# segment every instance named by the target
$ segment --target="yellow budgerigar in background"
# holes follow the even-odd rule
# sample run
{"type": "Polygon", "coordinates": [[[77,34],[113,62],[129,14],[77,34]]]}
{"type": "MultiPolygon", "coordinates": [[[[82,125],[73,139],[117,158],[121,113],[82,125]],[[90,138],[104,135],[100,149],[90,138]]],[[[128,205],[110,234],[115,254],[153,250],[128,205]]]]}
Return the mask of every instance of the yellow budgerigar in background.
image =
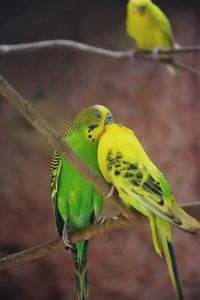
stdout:
{"type": "Polygon", "coordinates": [[[195,219],[191,217],[177,204],[170,188],[165,178],[161,172],[148,157],[139,141],[133,132],[129,129],[121,125],[113,123],[105,126],[105,131],[100,140],[98,148],[98,161],[100,169],[105,179],[116,188],[122,201],[124,202],[126,206],[134,208],[149,218],[155,250],[160,256],[164,251],[171,279],[176,290],[179,300],[183,300],[183,294],[179,280],[175,257],[172,242],[172,224],[185,231],[192,233],[199,229],[200,225],[195,219]]]}
{"type": "MultiPolygon", "coordinates": [[[[171,25],[166,15],[162,12],[160,8],[154,4],[151,0],[129,0],[127,8],[127,14],[126,27],[128,35],[135,40],[137,48],[143,50],[152,50],[160,48],[161,49],[170,49],[174,48],[175,44],[172,30],[171,25]]],[[[163,55],[160,57],[174,61],[172,55],[163,55]]]]}

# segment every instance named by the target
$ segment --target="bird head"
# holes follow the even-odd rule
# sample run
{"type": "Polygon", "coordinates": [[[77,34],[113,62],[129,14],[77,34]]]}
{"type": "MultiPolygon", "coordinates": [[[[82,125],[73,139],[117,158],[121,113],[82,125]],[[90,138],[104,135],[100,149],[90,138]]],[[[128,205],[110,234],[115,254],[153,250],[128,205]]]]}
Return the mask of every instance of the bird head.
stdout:
{"type": "Polygon", "coordinates": [[[144,16],[148,14],[150,10],[150,5],[152,4],[151,0],[130,0],[128,3],[128,10],[130,14],[144,16]]]}
{"type": "Polygon", "coordinates": [[[77,117],[75,121],[77,123],[82,127],[84,134],[88,140],[92,143],[99,141],[100,137],[101,137],[105,130],[105,126],[114,122],[111,112],[105,107],[101,105],[93,105],[83,110],[77,117]]]}

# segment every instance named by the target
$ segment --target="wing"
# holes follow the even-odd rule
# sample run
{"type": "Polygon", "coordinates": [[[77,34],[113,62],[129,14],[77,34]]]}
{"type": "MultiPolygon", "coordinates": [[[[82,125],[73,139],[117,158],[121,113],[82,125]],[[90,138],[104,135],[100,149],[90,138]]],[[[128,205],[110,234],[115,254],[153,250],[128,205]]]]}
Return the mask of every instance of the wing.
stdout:
{"type": "Polygon", "coordinates": [[[64,224],[64,222],[60,213],[58,209],[58,202],[57,204],[58,196],[58,192],[60,177],[61,170],[62,166],[62,162],[61,155],[56,151],[55,150],[53,156],[52,160],[50,174],[51,172],[51,194],[54,206],[55,215],[56,223],[59,234],[60,235],[62,235],[63,228],[64,224]]]}
{"type": "Polygon", "coordinates": [[[160,27],[162,31],[165,35],[165,36],[168,41],[169,44],[172,48],[174,45],[174,39],[171,25],[167,17],[160,9],[160,8],[155,5],[152,5],[153,13],[158,23],[158,28],[160,27]]]}
{"type": "Polygon", "coordinates": [[[144,164],[137,158],[136,160],[130,159],[130,154],[128,158],[123,154],[123,150],[121,151],[116,148],[109,151],[107,155],[107,170],[110,178],[112,182],[120,193],[120,188],[126,195],[126,203],[127,201],[127,195],[129,200],[129,204],[134,206],[134,202],[133,199],[136,200],[155,214],[167,220],[173,224],[179,226],[182,224],[181,220],[175,212],[173,211],[172,204],[174,200],[170,189],[164,177],[151,161],[148,162],[149,166],[144,164]]]}

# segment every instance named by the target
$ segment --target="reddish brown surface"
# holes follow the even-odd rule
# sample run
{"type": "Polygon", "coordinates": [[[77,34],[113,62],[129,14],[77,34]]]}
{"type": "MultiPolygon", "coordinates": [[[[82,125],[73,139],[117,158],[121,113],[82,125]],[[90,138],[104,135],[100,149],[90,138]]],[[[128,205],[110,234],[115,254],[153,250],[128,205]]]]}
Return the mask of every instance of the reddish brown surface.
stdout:
{"type": "MultiPolygon", "coordinates": [[[[66,120],[72,119],[84,107],[91,104],[100,103],[106,105],[112,110],[116,120],[133,128],[151,157],[166,175],[179,202],[200,201],[200,121],[200,102],[199,79],[189,74],[180,73],[177,78],[170,77],[163,66],[140,62],[118,61],[72,51],[50,51],[20,55],[14,55],[0,58],[1,72],[56,128],[62,131],[66,129],[66,120]]],[[[0,123],[1,162],[0,175],[1,188],[0,193],[0,238],[1,256],[15,252],[54,238],[56,234],[50,197],[49,184],[49,168],[52,150],[45,140],[32,129],[10,105],[1,100],[0,105],[1,114],[0,123]]],[[[91,299],[142,300],[170,300],[175,298],[165,263],[155,254],[148,225],[137,225],[126,229],[110,233],[93,241],[90,248],[90,281],[91,299]]],[[[7,6],[1,20],[4,24],[3,29],[2,42],[20,42],[58,37],[67,37],[96,45],[114,49],[127,49],[132,45],[126,37],[124,30],[125,1],[86,1],[77,7],[78,1],[61,1],[60,5],[44,1],[45,4],[35,4],[10,10],[7,6]]],[[[52,253],[46,257],[0,273],[0,299],[28,299],[32,300],[75,299],[73,273],[70,254],[63,250],[52,253]]],[[[174,242],[181,280],[187,300],[200,300],[200,273],[199,236],[192,236],[174,229],[174,242]]],[[[198,44],[199,25],[195,7],[181,8],[178,2],[175,9],[171,3],[170,11],[165,0],[165,5],[173,22],[178,42],[182,44],[198,44]]],[[[184,61],[200,68],[198,56],[187,55],[184,61]]],[[[106,214],[114,214],[111,205],[106,204],[106,214]]]]}

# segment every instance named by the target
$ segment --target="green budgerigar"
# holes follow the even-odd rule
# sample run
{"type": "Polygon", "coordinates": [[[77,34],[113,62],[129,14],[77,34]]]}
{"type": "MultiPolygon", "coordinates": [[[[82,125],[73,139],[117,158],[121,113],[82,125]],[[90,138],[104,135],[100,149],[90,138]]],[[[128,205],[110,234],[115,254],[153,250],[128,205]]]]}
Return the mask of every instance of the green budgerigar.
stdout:
{"type": "MultiPolygon", "coordinates": [[[[74,231],[88,228],[94,221],[96,216],[100,214],[103,206],[102,197],[87,180],[83,177],[56,151],[55,151],[53,156],[51,168],[51,183],[52,197],[55,211],[55,215],[58,232],[65,242],[71,249],[75,270],[77,297],[78,300],[88,300],[88,272],[87,253],[88,241],[82,241],[71,245],[68,240],[68,231],[74,231]]],[[[97,149],[100,136],[103,134],[105,125],[113,122],[112,115],[108,109],[101,105],[95,105],[89,107],[84,110],[76,117],[75,121],[71,124],[64,137],[67,143],[84,161],[97,171],[100,172],[97,160],[97,149]]]]}

